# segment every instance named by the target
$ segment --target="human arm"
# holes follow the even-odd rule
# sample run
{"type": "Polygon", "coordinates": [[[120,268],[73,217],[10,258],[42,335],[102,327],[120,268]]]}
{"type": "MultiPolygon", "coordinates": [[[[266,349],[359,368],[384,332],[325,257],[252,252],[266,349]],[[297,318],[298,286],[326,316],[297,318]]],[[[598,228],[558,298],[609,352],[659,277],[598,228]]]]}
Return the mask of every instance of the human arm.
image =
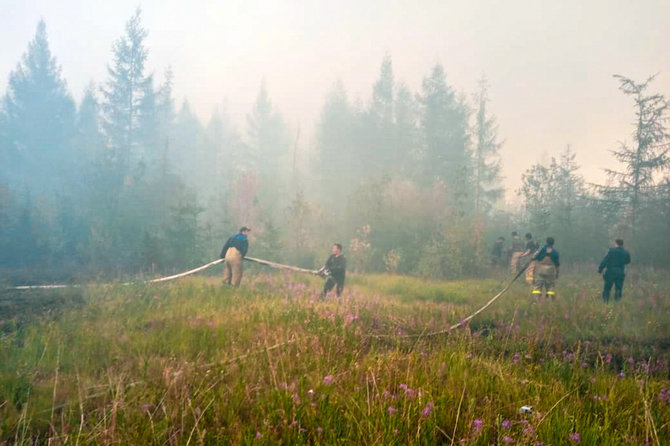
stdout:
{"type": "Polygon", "coordinates": [[[230,243],[231,239],[229,238],[224,245],[221,252],[220,257],[221,258],[225,258],[226,253],[230,246],[230,243]]]}
{"type": "Polygon", "coordinates": [[[600,275],[607,265],[609,257],[609,250],[608,252],[601,261],[598,267],[598,272],[600,275]]]}

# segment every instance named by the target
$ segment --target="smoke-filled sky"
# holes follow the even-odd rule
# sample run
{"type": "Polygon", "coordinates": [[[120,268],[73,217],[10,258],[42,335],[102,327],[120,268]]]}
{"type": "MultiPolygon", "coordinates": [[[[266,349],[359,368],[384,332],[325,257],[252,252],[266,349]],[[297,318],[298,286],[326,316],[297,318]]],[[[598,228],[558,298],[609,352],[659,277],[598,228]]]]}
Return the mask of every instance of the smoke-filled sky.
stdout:
{"type": "Polygon", "coordinates": [[[292,128],[302,127],[301,149],[307,151],[312,144],[312,133],[327,91],[341,78],[351,99],[367,103],[384,55],[391,55],[396,81],[404,81],[414,92],[419,92],[422,79],[437,62],[444,66],[450,86],[469,96],[476,91],[478,80],[485,74],[490,84],[491,109],[498,119],[500,137],[506,141],[501,153],[508,199],[513,199],[522,172],[536,162],[545,162],[571,144],[587,181],[603,181],[602,167],[617,167],[608,150],[616,147],[618,141],[630,140],[631,124],[635,118],[631,100],[618,91],[618,84],[611,74],[619,73],[637,80],[659,73],[651,88],[670,97],[670,2],[663,0],[460,1],[452,0],[395,1],[389,0],[284,1],[126,0],[0,0],[0,93],[6,90],[8,76],[32,39],[39,19],[45,19],[50,43],[73,95],[79,100],[88,82],[104,83],[114,41],[124,33],[124,25],[139,5],[143,10],[143,24],[148,30],[149,68],[161,82],[166,66],[174,67],[176,100],[186,98],[204,122],[222,103],[241,129],[264,78],[272,101],[292,128]]]}

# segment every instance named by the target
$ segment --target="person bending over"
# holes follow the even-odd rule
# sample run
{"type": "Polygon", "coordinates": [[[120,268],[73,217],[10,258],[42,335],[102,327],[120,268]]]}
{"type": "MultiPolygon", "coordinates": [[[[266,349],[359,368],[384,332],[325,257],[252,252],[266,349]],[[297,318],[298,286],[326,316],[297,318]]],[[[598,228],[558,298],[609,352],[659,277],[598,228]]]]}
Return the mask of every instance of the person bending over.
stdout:
{"type": "Polygon", "coordinates": [[[327,278],[321,296],[324,298],[331,289],[336,286],[336,293],[337,297],[340,297],[344,286],[346,271],[346,260],[342,253],[342,246],[338,243],[332,244],[331,254],[322,268],[317,273],[324,274],[327,278]]]}

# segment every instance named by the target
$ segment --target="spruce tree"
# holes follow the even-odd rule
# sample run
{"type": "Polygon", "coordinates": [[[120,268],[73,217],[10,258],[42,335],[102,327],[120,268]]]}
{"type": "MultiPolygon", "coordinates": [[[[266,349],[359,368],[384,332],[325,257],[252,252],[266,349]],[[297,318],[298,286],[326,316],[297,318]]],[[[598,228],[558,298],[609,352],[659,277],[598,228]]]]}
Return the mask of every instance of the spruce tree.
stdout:
{"type": "Polygon", "coordinates": [[[422,92],[419,97],[422,144],[422,179],[424,184],[430,184],[437,180],[443,181],[448,185],[455,203],[461,213],[466,213],[470,206],[471,165],[470,144],[468,133],[468,110],[463,101],[456,97],[455,93],[447,84],[444,69],[438,64],[434,68],[429,76],[425,77],[422,84],[422,92]]]}
{"type": "Polygon", "coordinates": [[[614,76],[619,82],[619,88],[624,94],[633,97],[636,119],[634,126],[632,147],[622,143],[618,149],[611,152],[622,165],[622,170],[607,170],[612,184],[599,187],[605,206],[620,215],[619,224],[622,230],[634,238],[641,209],[646,202],[654,197],[660,181],[659,174],[669,166],[670,140],[665,125],[669,103],[662,94],[647,92],[654,75],[643,82],[636,82],[619,74],[614,76]]]}
{"type": "Polygon", "coordinates": [[[489,100],[486,80],[482,79],[480,83],[480,89],[475,98],[477,107],[473,132],[474,140],[474,213],[478,216],[486,214],[492,206],[503,195],[503,189],[500,185],[500,161],[497,154],[503,144],[498,139],[495,118],[490,115],[487,108],[489,100]]]}
{"type": "Polygon", "coordinates": [[[61,70],[51,53],[48,42],[45,21],[39,21],[34,39],[28,44],[28,49],[15,69],[10,75],[8,88],[4,100],[4,143],[2,147],[2,159],[13,163],[3,166],[3,176],[10,183],[21,183],[24,187],[35,188],[40,192],[52,191],[53,186],[69,176],[67,163],[71,158],[71,139],[74,131],[75,105],[67,89],[65,80],[61,77],[61,70]]]}
{"type": "Polygon", "coordinates": [[[141,26],[141,11],[139,7],[126,25],[126,34],[116,41],[113,46],[114,61],[112,66],[108,66],[108,79],[106,85],[102,90],[104,100],[102,106],[104,120],[103,128],[109,141],[110,149],[110,160],[120,176],[125,176],[130,170],[132,161],[136,160],[138,155],[138,145],[142,138],[147,138],[142,133],[140,126],[142,110],[147,108],[144,101],[151,78],[145,75],[144,67],[149,52],[145,47],[144,42],[147,36],[147,31],[141,26]]]}

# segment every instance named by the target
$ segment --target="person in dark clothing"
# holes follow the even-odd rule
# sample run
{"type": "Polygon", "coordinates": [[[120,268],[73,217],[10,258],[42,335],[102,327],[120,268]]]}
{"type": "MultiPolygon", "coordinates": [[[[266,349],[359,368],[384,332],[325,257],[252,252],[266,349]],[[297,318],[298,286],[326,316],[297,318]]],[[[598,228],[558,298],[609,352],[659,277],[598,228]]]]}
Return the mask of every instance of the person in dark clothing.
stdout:
{"type": "Polygon", "coordinates": [[[320,297],[325,297],[330,290],[336,286],[336,293],[337,297],[340,297],[343,289],[346,273],[346,260],[342,253],[342,246],[338,243],[334,243],[331,249],[331,254],[322,268],[318,272],[326,275],[327,279],[320,297]]]}
{"type": "Polygon", "coordinates": [[[243,226],[238,233],[228,238],[221,251],[220,258],[225,259],[224,268],[224,283],[237,287],[240,283],[243,275],[243,259],[246,255],[248,250],[248,235],[250,231],[249,227],[243,226]]]}
{"type": "Polygon", "coordinates": [[[604,285],[602,294],[603,302],[608,303],[612,286],[614,285],[615,289],[615,293],[614,297],[615,301],[621,300],[622,295],[623,285],[625,277],[625,266],[631,262],[631,257],[628,251],[623,248],[624,241],[621,239],[616,239],[614,247],[610,248],[608,252],[599,264],[598,269],[599,274],[606,270],[603,275],[604,285]]]}
{"type": "Polygon", "coordinates": [[[558,251],[554,247],[554,237],[547,237],[545,246],[533,258],[536,263],[533,282],[534,285],[532,293],[533,297],[541,297],[543,288],[546,290],[546,297],[555,298],[555,282],[559,275],[559,268],[560,264],[558,251]]]}

